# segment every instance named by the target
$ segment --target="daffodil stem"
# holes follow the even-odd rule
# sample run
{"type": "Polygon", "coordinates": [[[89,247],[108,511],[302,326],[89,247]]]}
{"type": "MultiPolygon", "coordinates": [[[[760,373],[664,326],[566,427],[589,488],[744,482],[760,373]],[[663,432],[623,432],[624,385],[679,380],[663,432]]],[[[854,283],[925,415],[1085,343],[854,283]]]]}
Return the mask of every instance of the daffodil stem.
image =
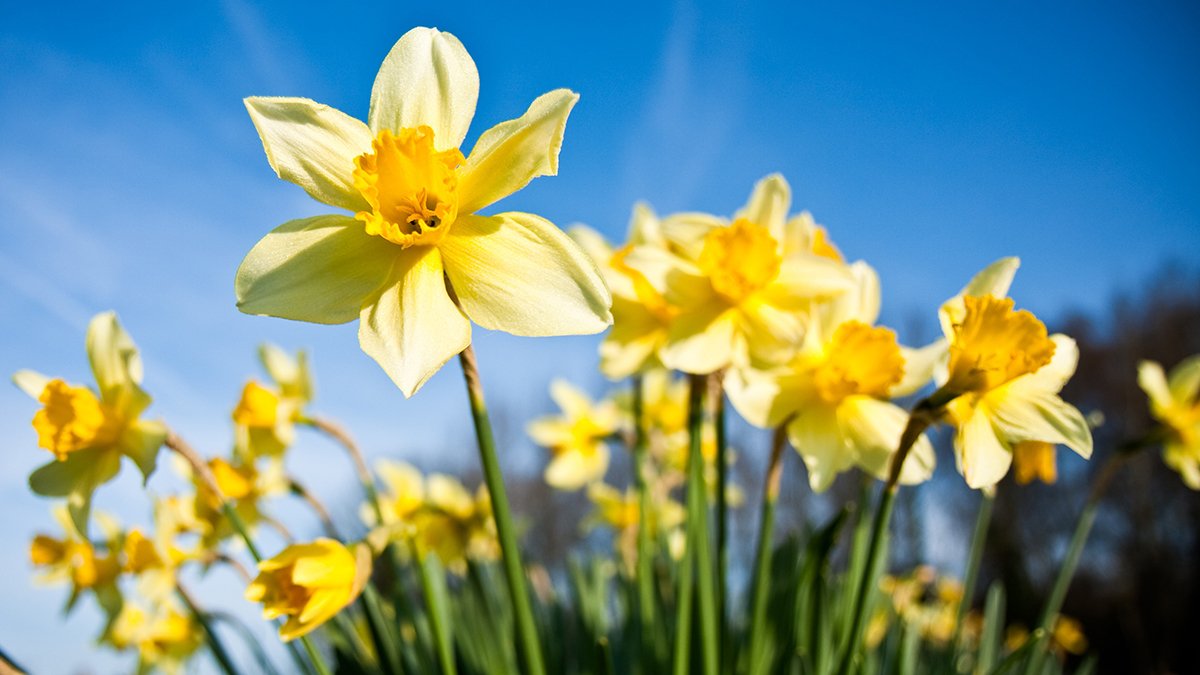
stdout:
{"type": "Polygon", "coordinates": [[[991,520],[991,516],[995,498],[993,490],[985,490],[982,495],[973,534],[964,575],[963,595],[959,602],[951,644],[951,655],[955,668],[963,647],[960,643],[963,624],[971,603],[978,577],[979,569],[991,520]]]}
{"type": "Polygon", "coordinates": [[[1118,452],[1110,457],[1101,469],[1078,520],[1064,559],[1042,612],[1038,626],[1044,633],[1034,646],[1024,673],[1041,673],[1047,645],[1056,619],[1060,611],[1091,529],[1094,523],[1101,498],[1122,463],[1131,456],[1131,452],[1118,452]]]}
{"type": "Polygon", "coordinates": [[[469,346],[460,355],[460,362],[463,370],[485,478],[492,504],[492,510],[501,546],[504,568],[513,606],[519,647],[524,661],[524,671],[530,675],[544,675],[545,671],[530,598],[525,583],[525,577],[500,467],[496,454],[494,439],[485,403],[473,347],[469,346]]]}
{"type": "Polygon", "coordinates": [[[200,609],[181,584],[177,583],[176,588],[177,593],[203,631],[206,641],[213,656],[222,671],[229,675],[237,675],[238,672],[227,649],[212,624],[209,615],[200,609]]]}
{"type": "Polygon", "coordinates": [[[404,671],[399,652],[399,641],[383,611],[379,596],[373,584],[368,582],[359,601],[366,616],[369,630],[375,643],[379,661],[386,675],[403,675],[404,671]]]}
{"type": "Polygon", "coordinates": [[[320,418],[313,418],[305,417],[301,421],[326,435],[343,447],[353,464],[365,494],[372,507],[378,523],[384,523],[384,518],[376,484],[373,476],[357,444],[345,429],[331,420],[320,418]]]}
{"type": "Polygon", "coordinates": [[[691,529],[689,524],[688,531],[688,538],[684,555],[679,567],[678,588],[676,603],[675,638],[674,642],[673,675],[688,675],[690,671],[692,606],[694,593],[693,574],[695,553],[691,538],[691,529]]]}
{"type": "MultiPolygon", "coordinates": [[[[457,671],[454,655],[453,643],[444,600],[444,578],[436,578],[435,574],[444,575],[443,567],[418,552],[417,566],[419,570],[420,581],[433,634],[438,659],[443,675],[456,675],[457,671]]],[[[412,549],[417,550],[416,542],[412,542],[412,549]]]]}
{"type": "MultiPolygon", "coordinates": [[[[221,510],[245,544],[256,563],[262,561],[262,556],[245,524],[238,513],[235,504],[224,495],[209,466],[193,448],[174,432],[169,432],[164,442],[165,446],[182,457],[189,465],[196,476],[211,493],[220,505],[221,510]]],[[[307,636],[300,636],[300,640],[308,654],[312,665],[319,675],[328,675],[329,671],[320,653],[307,636]]]]}
{"type": "Polygon", "coordinates": [[[633,397],[635,481],[639,502],[639,512],[637,542],[636,580],[638,595],[640,650],[643,673],[655,673],[658,669],[653,568],[654,554],[652,549],[650,528],[651,508],[649,480],[648,444],[644,414],[644,385],[641,376],[635,376],[632,383],[633,397]]]}
{"type": "Polygon", "coordinates": [[[786,422],[775,429],[764,483],[752,594],[749,663],[749,674],[765,672],[765,666],[762,662],[765,639],[766,614],[772,554],[771,548],[775,511],[781,481],[783,451],[786,443],[786,422]]]}
{"type": "Polygon", "coordinates": [[[689,475],[687,492],[689,549],[695,549],[692,558],[696,569],[697,595],[701,635],[702,672],[706,675],[716,675],[720,663],[719,642],[717,634],[716,605],[714,575],[708,519],[708,504],[702,447],[705,390],[707,385],[704,377],[692,375],[690,381],[688,417],[690,447],[689,452],[689,475]]]}
{"type": "Polygon", "coordinates": [[[880,558],[891,517],[902,468],[910,450],[928,427],[940,417],[942,410],[925,399],[915,406],[902,433],[897,450],[892,456],[887,480],[882,490],[879,503],[875,512],[865,563],[856,587],[855,599],[850,628],[845,639],[837,672],[841,675],[849,675],[859,654],[865,622],[865,615],[868,609],[875,577],[881,562],[880,558]]]}
{"type": "Polygon", "coordinates": [[[716,518],[717,522],[716,533],[717,566],[716,581],[716,609],[718,624],[718,653],[723,658],[727,651],[727,635],[726,588],[728,569],[728,553],[727,549],[728,527],[727,476],[728,466],[725,409],[725,398],[723,388],[723,372],[719,371],[709,376],[709,394],[716,440],[716,518]]]}
{"type": "Polygon", "coordinates": [[[326,535],[334,539],[341,539],[338,531],[327,508],[307,487],[293,478],[289,478],[289,491],[307,503],[319,520],[326,535]]]}

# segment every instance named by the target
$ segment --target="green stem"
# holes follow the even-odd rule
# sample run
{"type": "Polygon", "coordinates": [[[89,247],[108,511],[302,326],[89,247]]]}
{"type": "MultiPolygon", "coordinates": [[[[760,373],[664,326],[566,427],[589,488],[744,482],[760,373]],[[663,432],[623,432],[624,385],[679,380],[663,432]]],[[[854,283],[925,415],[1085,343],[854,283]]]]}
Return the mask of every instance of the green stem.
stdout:
{"type": "Polygon", "coordinates": [[[529,675],[544,675],[545,670],[529,595],[526,589],[524,574],[503,480],[495,449],[495,443],[485,403],[473,348],[469,345],[459,356],[465,379],[485,479],[490,495],[493,514],[501,546],[505,574],[513,605],[519,646],[529,675]]]}
{"type": "Polygon", "coordinates": [[[305,424],[327,435],[345,449],[352,462],[361,485],[379,523],[384,523],[384,517],[374,477],[367,465],[361,452],[354,440],[341,426],[327,419],[306,417],[299,420],[300,424],[305,424]]]}
{"type": "Polygon", "coordinates": [[[206,637],[206,641],[213,656],[224,673],[228,675],[237,675],[238,672],[223,642],[213,626],[208,615],[199,608],[191,597],[178,582],[176,588],[177,593],[194,618],[200,625],[206,637]]]}
{"type": "Polygon", "coordinates": [[[360,602],[367,618],[369,631],[376,646],[378,659],[385,673],[389,675],[402,675],[404,670],[399,653],[398,637],[394,633],[393,625],[384,613],[379,595],[373,584],[368,583],[360,597],[360,602]]]}
{"type": "Polygon", "coordinates": [[[710,402],[713,412],[716,442],[716,466],[717,476],[716,499],[716,546],[717,550],[716,609],[718,621],[718,653],[723,658],[728,653],[727,644],[728,621],[726,607],[726,588],[728,569],[728,552],[727,547],[728,527],[727,480],[728,463],[726,435],[725,400],[722,381],[724,375],[719,371],[710,376],[710,402]]]}
{"type": "MultiPolygon", "coordinates": [[[[421,585],[431,623],[438,659],[444,675],[456,675],[457,671],[454,658],[453,641],[448,618],[444,588],[444,571],[440,564],[436,564],[436,558],[432,559],[418,553],[417,565],[419,569],[421,585]],[[439,580],[434,574],[443,575],[439,580]]],[[[413,550],[418,550],[415,541],[412,546],[413,550]]]]}
{"type": "Polygon", "coordinates": [[[638,598],[640,651],[643,673],[648,674],[656,672],[658,668],[655,610],[653,558],[651,543],[650,521],[652,508],[648,473],[649,469],[648,446],[644,416],[644,394],[642,377],[636,376],[633,380],[633,400],[635,481],[639,502],[639,514],[637,538],[636,582],[638,598]]]}
{"type": "Polygon", "coordinates": [[[690,667],[693,595],[694,597],[693,572],[695,554],[689,525],[685,552],[679,568],[678,586],[679,586],[676,608],[675,635],[675,647],[673,659],[673,675],[689,675],[690,667]]]}
{"type": "Polygon", "coordinates": [[[767,601],[772,553],[771,545],[773,532],[775,511],[781,478],[783,452],[786,441],[786,422],[775,429],[764,485],[753,586],[751,612],[749,673],[763,672],[762,658],[766,638],[765,634],[767,601]]]}
{"type": "Polygon", "coordinates": [[[694,550],[694,562],[696,569],[698,603],[701,637],[702,672],[706,675],[716,675],[719,669],[720,659],[717,631],[715,589],[708,517],[707,492],[704,474],[704,460],[702,452],[702,438],[704,419],[704,409],[705,377],[692,375],[690,383],[688,420],[690,441],[687,498],[689,547],[694,550]]]}
{"type": "Polygon", "coordinates": [[[990,524],[995,497],[993,488],[983,492],[978,512],[964,576],[963,594],[958,607],[953,635],[950,643],[952,647],[951,655],[954,660],[954,667],[957,668],[957,661],[963,649],[961,642],[962,628],[973,597],[990,524]]]}

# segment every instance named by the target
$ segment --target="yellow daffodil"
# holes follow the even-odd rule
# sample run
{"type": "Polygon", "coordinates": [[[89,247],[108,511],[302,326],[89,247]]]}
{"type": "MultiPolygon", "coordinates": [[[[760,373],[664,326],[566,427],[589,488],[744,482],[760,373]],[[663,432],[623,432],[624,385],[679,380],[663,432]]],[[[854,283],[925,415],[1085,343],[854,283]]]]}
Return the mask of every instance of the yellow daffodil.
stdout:
{"type": "Polygon", "coordinates": [[[303,407],[312,401],[313,386],[306,355],[302,350],[294,357],[274,345],[262,344],[259,350],[260,360],[272,383],[269,387],[251,379],[244,387],[240,398],[232,413],[235,429],[235,449],[244,457],[251,458],[263,455],[278,457],[294,442],[296,422],[303,417],[303,407]]]}
{"type": "Polygon", "coordinates": [[[1054,484],[1057,479],[1057,468],[1055,452],[1056,448],[1055,444],[1039,441],[1024,441],[1013,444],[1013,456],[1014,478],[1018,484],[1024,485],[1036,480],[1046,484],[1054,484]]]}
{"type": "Polygon", "coordinates": [[[1160,364],[1150,361],[1143,361],[1139,366],[1138,378],[1139,384],[1149,398],[1151,414],[1165,429],[1164,460],[1168,466],[1179,473],[1188,487],[1194,490],[1200,490],[1200,354],[1181,361],[1167,376],[1160,364]]]}
{"type": "Polygon", "coordinates": [[[923,639],[938,645],[946,645],[953,636],[959,606],[963,599],[963,586],[957,580],[940,575],[930,566],[920,566],[907,576],[899,577],[886,576],[880,580],[880,589],[890,597],[892,611],[908,629],[916,631],[923,639]]]}
{"type": "Polygon", "coordinates": [[[278,633],[285,642],[307,634],[330,619],[358,597],[370,577],[372,559],[370,549],[364,543],[348,547],[335,540],[321,538],[309,543],[291,545],[275,556],[258,564],[259,573],[246,589],[246,600],[263,603],[263,618],[288,617],[278,633]]]}
{"type": "Polygon", "coordinates": [[[126,604],[104,636],[103,641],[119,651],[136,649],[138,653],[137,673],[163,672],[172,673],[182,672],[185,663],[203,643],[201,627],[188,615],[182,612],[172,604],[163,602],[149,609],[132,604],[126,604]]]}
{"type": "MultiPolygon", "coordinates": [[[[588,496],[596,508],[591,520],[592,525],[602,525],[612,528],[615,533],[614,545],[627,572],[631,572],[636,563],[638,530],[640,526],[640,507],[638,494],[630,488],[622,492],[604,483],[593,483],[588,488],[588,496]]],[[[652,541],[657,540],[659,534],[678,528],[685,521],[686,513],[683,505],[666,496],[652,500],[647,526],[652,541]]]]}
{"type": "MultiPolygon", "coordinates": [[[[287,492],[287,480],[279,463],[268,463],[263,471],[259,470],[254,462],[235,458],[230,461],[215,456],[206,462],[224,498],[232,502],[242,521],[251,528],[265,520],[260,505],[264,499],[287,492]]],[[[199,526],[201,538],[200,545],[203,550],[215,550],[221,541],[235,534],[233,527],[222,511],[220,499],[212,493],[207,484],[189,471],[195,491],[192,500],[192,518],[199,526]]]]}
{"type": "Polygon", "coordinates": [[[550,387],[551,397],[562,411],[562,416],[547,416],[531,422],[526,431],[536,443],[549,449],[553,456],[543,475],[548,484],[562,490],[575,490],[603,478],[608,468],[610,454],[606,439],[618,430],[619,413],[615,404],[608,400],[594,402],[583,392],[563,380],[555,380],[550,387]]]}
{"type": "Polygon", "coordinates": [[[80,531],[86,533],[92,495],[97,487],[112,480],[119,471],[122,456],[130,458],[138,467],[146,480],[155,469],[159,449],[168,434],[162,422],[141,419],[140,415],[150,405],[151,397],[140,387],[143,371],[140,356],[131,338],[120,325],[114,312],[105,312],[93,318],[88,326],[86,348],[98,389],[76,386],[27,370],[16,373],[13,378],[18,387],[43,404],[32,420],[40,446],[55,454],[56,459],[33,472],[29,479],[30,488],[39,495],[67,498],[70,513],[80,531]]]}
{"type": "Polygon", "coordinates": [[[790,359],[802,341],[805,328],[799,312],[813,299],[833,296],[850,288],[850,278],[843,264],[826,256],[785,246],[790,189],[782,177],[774,174],[758,182],[747,204],[731,221],[701,214],[684,214],[663,220],[662,227],[669,251],[656,246],[638,246],[628,255],[628,264],[646,277],[671,305],[679,308],[659,357],[669,368],[704,375],[734,365],[777,365],[790,359]]]}
{"type": "MultiPolygon", "coordinates": [[[[829,301],[815,304],[808,312],[808,329],[799,353],[785,366],[769,370],[737,368],[726,379],[726,390],[735,408],[751,424],[770,429],[786,422],[789,438],[808,468],[810,485],[814,491],[824,491],[838,474],[856,465],[881,479],[886,477],[907,420],[907,413],[888,399],[907,394],[921,385],[920,378],[905,378],[906,359],[891,329],[873,326],[880,309],[879,280],[874,270],[861,261],[849,266],[855,288],[829,301]]],[[[918,483],[930,478],[934,464],[934,452],[928,440],[922,435],[911,451],[900,474],[902,483],[918,483]]]]}
{"type": "Polygon", "coordinates": [[[118,549],[98,550],[93,543],[81,534],[65,508],[54,508],[54,515],[65,535],[61,538],[40,534],[36,535],[30,544],[30,560],[42,573],[38,578],[39,582],[49,584],[69,583],[72,588],[64,611],[70,611],[84,593],[90,592],[109,616],[115,616],[122,604],[122,597],[116,582],[122,570],[118,549]]]}
{"type": "Polygon", "coordinates": [[[455,36],[435,29],[415,28],[404,35],[386,56],[374,84],[367,124],[305,98],[250,98],[245,101],[271,164],[281,178],[298,184],[315,199],[354,214],[318,216],[282,224],[255,245],[237,271],[237,304],[243,312],[327,324],[340,324],[359,319],[359,341],[364,351],[376,360],[406,396],[410,396],[448,360],[471,344],[470,322],[517,335],[536,336],[600,333],[611,321],[609,293],[595,265],[563,231],[539,216],[514,211],[485,217],[476,213],[525,186],[533,177],[557,174],[558,156],[567,117],[579,96],[563,88],[538,97],[523,116],[483,132],[468,156],[459,151],[475,109],[479,83],[475,63],[455,36]]]}
{"type": "Polygon", "coordinates": [[[583,225],[572,226],[569,233],[593,259],[604,275],[612,294],[613,327],[600,345],[600,370],[608,379],[619,380],[661,365],[657,353],[666,343],[669,329],[677,311],[643,274],[629,265],[627,259],[634,247],[646,246],[669,250],[658,218],[647,204],[635,204],[629,227],[627,244],[616,250],[597,232],[583,225]]]}
{"type": "MultiPolygon", "coordinates": [[[[1055,617],[1055,621],[1050,634],[1048,649],[1061,659],[1067,654],[1081,655],[1086,652],[1088,644],[1082,629],[1082,624],[1073,618],[1061,614],[1055,617]]],[[[1015,624],[1007,628],[1005,632],[1005,649],[1010,652],[1014,652],[1022,648],[1029,638],[1029,632],[1022,624],[1015,624]]]]}
{"type": "Polygon", "coordinates": [[[1044,325],[1027,310],[1014,310],[1013,301],[1005,296],[1019,262],[1013,257],[995,262],[975,277],[961,293],[943,304],[939,314],[946,340],[937,378],[940,388],[932,398],[953,399],[945,406],[946,418],[956,427],[955,444],[957,466],[971,488],[987,488],[997,483],[1009,471],[1017,444],[1032,442],[1065,445],[1087,459],[1093,450],[1089,424],[1079,410],[1062,400],[1058,393],[1073,374],[1078,360],[1078,348],[1073,339],[1061,334],[1049,335],[1044,325]]]}

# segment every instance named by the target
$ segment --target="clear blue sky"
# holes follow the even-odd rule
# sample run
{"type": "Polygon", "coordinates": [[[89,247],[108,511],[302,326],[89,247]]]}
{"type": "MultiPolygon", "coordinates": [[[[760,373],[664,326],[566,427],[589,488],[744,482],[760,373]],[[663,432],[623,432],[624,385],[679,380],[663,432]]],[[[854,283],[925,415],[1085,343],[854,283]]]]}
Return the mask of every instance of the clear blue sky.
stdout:
{"type": "MultiPolygon", "coordinates": [[[[493,4],[438,3],[418,12],[397,3],[346,3],[340,9],[228,0],[210,3],[0,3],[0,355],[0,374],[27,367],[86,381],[82,331],[93,312],[115,308],[145,353],[154,409],[211,455],[229,446],[228,413],[244,380],[255,373],[254,346],[264,339],[315,352],[320,409],[349,423],[373,456],[433,457],[426,466],[470,466],[473,455],[457,366],[450,366],[409,402],[358,348],[353,325],[333,329],[244,316],[234,309],[233,274],[240,259],[263,233],[287,219],[325,212],[299,189],[274,178],[240,100],[247,95],[304,95],[364,118],[374,72],[394,40],[414,25],[434,25],[459,35],[479,65],[482,95],[467,146],[486,126],[519,115],[540,92],[566,85],[583,95],[568,124],[558,177],[542,179],[501,207],[539,212],[562,225],[583,221],[619,237],[635,199],[646,199],[660,210],[734,211],[760,176],[780,170],[793,185],[797,207],[811,210],[849,257],[869,260],[883,277],[886,320],[903,321],[913,309],[931,310],[982,265],[1005,254],[1025,261],[1013,291],[1019,304],[1052,318],[1070,305],[1099,310],[1113,289],[1140,281],[1170,255],[1195,265],[1200,239],[1200,12],[1194,3],[1008,3],[979,6],[812,8],[745,3],[607,3],[592,10],[574,3],[530,4],[517,13],[493,4]]],[[[47,503],[26,493],[28,471],[45,459],[28,424],[35,406],[14,388],[0,388],[0,507],[7,516],[0,532],[0,642],[39,672],[65,672],[82,663],[94,622],[90,606],[66,625],[55,614],[61,591],[31,588],[24,544],[35,530],[51,527],[47,503]]],[[[514,418],[502,435],[519,440],[520,420],[549,409],[545,386],[554,373],[601,388],[593,372],[595,339],[520,340],[479,332],[479,349],[494,405],[514,418]]],[[[350,484],[351,474],[319,439],[305,438],[298,451],[296,470],[329,495],[350,484]]],[[[100,507],[137,517],[144,499],[129,475],[101,496],[100,507]]],[[[512,465],[534,466],[537,456],[513,452],[512,465]]]]}

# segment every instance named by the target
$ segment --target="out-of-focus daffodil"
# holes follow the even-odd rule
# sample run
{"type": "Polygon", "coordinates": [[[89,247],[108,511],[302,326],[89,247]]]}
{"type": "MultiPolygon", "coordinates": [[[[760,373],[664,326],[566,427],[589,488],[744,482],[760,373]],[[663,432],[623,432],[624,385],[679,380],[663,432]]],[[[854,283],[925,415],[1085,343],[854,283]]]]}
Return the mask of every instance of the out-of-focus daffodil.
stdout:
{"type": "Polygon", "coordinates": [[[1188,487],[1194,490],[1200,490],[1200,354],[1183,360],[1167,376],[1160,364],[1150,361],[1143,361],[1139,366],[1138,378],[1139,384],[1149,398],[1151,414],[1165,429],[1164,460],[1167,465],[1179,473],[1188,487]]]}
{"type": "Polygon", "coordinates": [[[903,577],[884,576],[880,581],[880,588],[890,599],[891,609],[904,625],[918,633],[923,639],[939,645],[946,645],[953,637],[959,606],[963,599],[963,586],[957,580],[937,574],[931,566],[919,566],[910,575],[903,577]]]}
{"type": "Polygon", "coordinates": [[[136,649],[138,653],[137,673],[163,672],[178,673],[202,643],[203,630],[190,616],[182,612],[172,604],[165,602],[148,609],[130,603],[124,606],[102,640],[119,651],[136,649]]]}
{"type": "Polygon", "coordinates": [[[232,415],[235,426],[235,449],[245,457],[251,458],[263,455],[278,457],[294,442],[296,422],[303,416],[303,407],[312,401],[313,386],[306,355],[302,350],[294,358],[275,345],[263,344],[259,350],[260,360],[272,382],[270,387],[253,380],[247,382],[232,415]]]}
{"type": "Polygon", "coordinates": [[[30,544],[30,561],[43,572],[38,578],[40,582],[50,584],[70,583],[71,591],[65,610],[70,612],[84,593],[91,592],[110,618],[119,611],[123,601],[117,582],[122,569],[118,551],[111,549],[100,551],[86,538],[80,534],[65,508],[56,508],[53,513],[65,533],[61,539],[44,534],[37,534],[30,544]]]}
{"type": "Polygon", "coordinates": [[[168,434],[162,422],[141,419],[141,414],[150,405],[151,397],[140,387],[143,371],[140,356],[135,345],[112,312],[104,312],[93,318],[87,330],[86,347],[97,389],[77,386],[27,370],[16,373],[12,379],[20,388],[44,405],[33,417],[33,425],[38,434],[39,445],[55,454],[56,460],[36,470],[29,478],[30,489],[43,496],[66,497],[70,514],[80,531],[86,533],[92,495],[97,487],[112,480],[118,473],[122,456],[129,457],[138,467],[146,480],[155,469],[159,449],[168,434]]]}
{"type": "MultiPolygon", "coordinates": [[[[208,461],[209,468],[223,497],[232,503],[242,521],[249,527],[253,527],[264,519],[259,505],[263,499],[286,493],[287,481],[279,463],[268,463],[263,471],[259,470],[253,461],[247,461],[235,458],[231,461],[215,457],[208,461]]],[[[220,542],[236,533],[229,521],[222,511],[221,502],[205,482],[191,475],[195,490],[193,498],[193,516],[200,529],[202,549],[214,550],[220,542]]]]}
{"type": "Polygon", "coordinates": [[[369,547],[362,543],[348,547],[335,540],[321,538],[309,543],[291,545],[275,556],[258,564],[259,573],[246,589],[246,600],[262,603],[264,619],[287,617],[278,634],[285,642],[307,634],[330,619],[358,597],[370,577],[372,557],[369,547]]]}
{"type": "Polygon", "coordinates": [[[1014,478],[1018,484],[1025,485],[1036,479],[1048,485],[1055,483],[1057,479],[1057,467],[1054,444],[1040,441],[1024,441],[1013,444],[1013,456],[1014,478]]]}
{"type": "Polygon", "coordinates": [[[459,149],[475,110],[479,83],[475,63],[455,36],[434,29],[415,28],[404,35],[386,56],[374,84],[367,123],[303,98],[250,98],[245,101],[271,164],[281,178],[298,184],[315,199],[354,214],[318,216],[282,224],[254,246],[237,272],[237,304],[243,312],[337,325],[359,319],[359,341],[364,351],[378,362],[406,396],[410,396],[448,360],[471,344],[470,322],[517,335],[534,336],[598,333],[611,323],[610,295],[596,266],[563,231],[539,216],[514,211],[485,217],[475,213],[520,189],[537,176],[555,174],[567,116],[579,96],[563,88],[538,97],[523,116],[484,131],[467,157],[459,149]]]}
{"type": "Polygon", "coordinates": [[[974,278],[960,294],[943,304],[940,314],[946,341],[946,358],[938,377],[940,388],[934,397],[953,398],[946,406],[946,415],[956,428],[955,443],[957,466],[971,488],[984,488],[994,485],[1007,473],[1013,461],[1014,445],[1030,441],[1065,445],[1087,459],[1093,450],[1090,428],[1080,411],[1060,398],[1059,393],[1076,369],[1079,351],[1073,339],[1061,334],[1049,335],[1044,325],[1027,310],[1014,310],[1013,301],[1005,296],[1019,261],[1009,257],[991,265],[974,278]]]}
{"type": "Polygon", "coordinates": [[[609,400],[594,402],[583,392],[563,380],[556,380],[551,383],[550,393],[552,398],[562,411],[562,416],[547,416],[531,422],[526,431],[536,443],[549,449],[553,456],[544,473],[545,480],[550,485],[563,490],[575,490],[603,478],[608,468],[610,454],[606,439],[618,430],[619,413],[615,404],[609,400]]]}
{"type": "MultiPolygon", "coordinates": [[[[627,573],[632,571],[636,563],[638,530],[640,526],[640,508],[638,495],[632,488],[622,492],[605,483],[593,483],[588,488],[588,496],[596,508],[591,521],[593,525],[603,525],[613,529],[615,533],[614,545],[627,573]]],[[[683,505],[667,496],[652,501],[647,524],[648,533],[652,541],[657,540],[660,534],[672,531],[684,522],[686,515],[683,505]]]]}
{"type": "Polygon", "coordinates": [[[600,234],[582,224],[572,227],[569,233],[593,259],[604,275],[612,294],[613,327],[599,347],[601,372],[610,379],[619,380],[661,365],[658,356],[659,350],[665,345],[671,324],[678,312],[643,274],[629,265],[627,259],[634,247],[645,246],[669,250],[657,216],[647,204],[641,203],[634,206],[626,244],[617,249],[608,244],[600,234]]]}
{"type": "MultiPolygon", "coordinates": [[[[1080,655],[1086,652],[1088,643],[1080,622],[1071,617],[1059,614],[1056,618],[1050,633],[1050,639],[1048,647],[1059,659],[1064,658],[1066,654],[1080,655]]],[[[1007,628],[1005,632],[1005,649],[1010,652],[1014,652],[1022,648],[1029,639],[1029,630],[1020,624],[1015,624],[1007,628]]]]}
{"type": "MultiPolygon", "coordinates": [[[[891,329],[873,326],[881,305],[877,273],[863,262],[850,265],[854,289],[824,303],[815,304],[809,311],[806,337],[797,356],[785,366],[769,370],[737,368],[726,377],[726,389],[735,408],[749,423],[770,429],[786,422],[789,439],[806,463],[813,491],[824,491],[838,474],[856,465],[880,478],[885,478],[907,420],[907,413],[887,399],[911,393],[905,382],[905,357],[891,329]]],[[[916,443],[905,462],[900,478],[906,484],[923,482],[932,474],[935,453],[924,435],[916,443]]]]}
{"type": "Polygon", "coordinates": [[[843,263],[802,249],[790,250],[784,245],[791,191],[783,177],[772,175],[758,182],[748,203],[731,221],[701,214],[683,214],[663,220],[662,229],[670,251],[651,246],[638,246],[628,255],[628,264],[646,277],[679,312],[672,322],[660,358],[670,368],[704,375],[734,365],[775,366],[791,358],[804,337],[804,325],[798,312],[814,299],[836,295],[850,288],[850,278],[843,263]]]}

